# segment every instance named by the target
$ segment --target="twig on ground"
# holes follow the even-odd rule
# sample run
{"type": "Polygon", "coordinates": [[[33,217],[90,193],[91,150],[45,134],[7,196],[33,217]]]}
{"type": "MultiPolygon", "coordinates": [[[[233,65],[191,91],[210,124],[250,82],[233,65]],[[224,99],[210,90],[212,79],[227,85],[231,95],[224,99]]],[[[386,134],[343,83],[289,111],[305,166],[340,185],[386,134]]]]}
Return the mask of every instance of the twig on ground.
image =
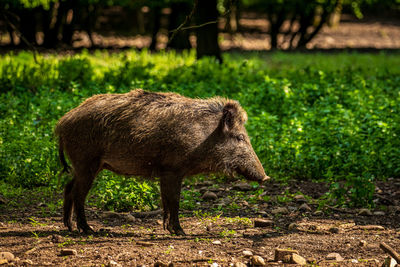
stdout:
{"type": "Polygon", "coordinates": [[[397,261],[397,263],[400,263],[400,255],[392,248],[390,246],[383,242],[381,242],[379,246],[380,246],[381,249],[387,253],[397,261]]]}

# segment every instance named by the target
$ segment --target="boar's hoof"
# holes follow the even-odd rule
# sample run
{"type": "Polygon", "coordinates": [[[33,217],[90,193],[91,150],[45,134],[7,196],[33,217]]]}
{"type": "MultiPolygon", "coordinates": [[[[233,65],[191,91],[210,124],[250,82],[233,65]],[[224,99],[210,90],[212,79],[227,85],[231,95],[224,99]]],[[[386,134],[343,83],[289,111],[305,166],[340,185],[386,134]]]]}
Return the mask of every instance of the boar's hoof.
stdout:
{"type": "Polygon", "coordinates": [[[64,220],[64,227],[65,225],[68,229],[68,231],[72,232],[72,221],[70,220],[64,220]]]}
{"type": "Polygon", "coordinates": [[[80,224],[78,223],[77,225],[78,231],[83,232],[85,234],[92,234],[96,232],[87,224],[80,224]]]}
{"type": "Polygon", "coordinates": [[[186,235],[182,228],[180,228],[182,227],[178,225],[176,226],[169,225],[168,224],[167,229],[171,234],[174,234],[178,236],[182,236],[186,235]]]}

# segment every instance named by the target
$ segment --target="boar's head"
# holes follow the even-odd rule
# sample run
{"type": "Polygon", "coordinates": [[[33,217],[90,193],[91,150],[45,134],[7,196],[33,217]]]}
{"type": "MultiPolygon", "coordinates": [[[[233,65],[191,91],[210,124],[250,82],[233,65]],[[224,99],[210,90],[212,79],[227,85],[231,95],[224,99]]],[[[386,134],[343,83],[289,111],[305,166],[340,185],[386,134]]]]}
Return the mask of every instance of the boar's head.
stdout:
{"type": "Polygon", "coordinates": [[[247,119],[247,114],[236,101],[230,101],[225,104],[219,126],[219,141],[215,151],[219,166],[224,171],[230,174],[236,173],[243,176],[249,180],[261,182],[268,180],[269,178],[265,173],[263,167],[256,154],[250,142],[250,139],[244,126],[247,119]]]}

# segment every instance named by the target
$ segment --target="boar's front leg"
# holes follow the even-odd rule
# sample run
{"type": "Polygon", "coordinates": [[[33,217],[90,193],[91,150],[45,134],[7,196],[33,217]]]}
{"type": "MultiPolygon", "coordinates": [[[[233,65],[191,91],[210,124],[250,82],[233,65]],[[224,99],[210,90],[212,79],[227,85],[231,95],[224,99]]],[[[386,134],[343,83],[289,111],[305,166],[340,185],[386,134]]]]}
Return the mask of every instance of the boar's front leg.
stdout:
{"type": "Polygon", "coordinates": [[[163,209],[163,214],[164,230],[165,228],[172,234],[181,235],[185,235],[185,234],[179,222],[179,206],[181,186],[183,178],[174,176],[165,176],[160,179],[161,194],[163,209]]]}

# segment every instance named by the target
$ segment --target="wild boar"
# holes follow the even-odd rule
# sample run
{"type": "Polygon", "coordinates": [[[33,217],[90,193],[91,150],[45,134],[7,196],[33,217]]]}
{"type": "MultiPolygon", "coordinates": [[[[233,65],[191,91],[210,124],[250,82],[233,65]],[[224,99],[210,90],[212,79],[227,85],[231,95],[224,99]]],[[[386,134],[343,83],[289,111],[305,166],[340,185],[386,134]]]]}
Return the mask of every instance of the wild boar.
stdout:
{"type": "Polygon", "coordinates": [[[160,185],[163,210],[164,228],[172,234],[181,235],[185,234],[180,225],[178,217],[181,186],[183,178],[197,174],[223,172],[230,174],[239,174],[250,180],[262,182],[269,179],[252,147],[244,125],[247,119],[247,114],[237,101],[216,97],[208,99],[194,99],[185,97],[175,93],[157,93],[139,89],[123,94],[103,94],[90,97],[79,106],[66,113],[59,121],[55,130],[59,143],[59,156],[65,170],[69,168],[64,156],[64,150],[73,167],[73,180],[66,185],[64,193],[64,224],[72,232],[72,213],[75,209],[78,230],[85,232],[93,232],[87,223],[84,208],[84,201],[95,177],[101,170],[106,169],[121,175],[160,179],[160,185]]]}

